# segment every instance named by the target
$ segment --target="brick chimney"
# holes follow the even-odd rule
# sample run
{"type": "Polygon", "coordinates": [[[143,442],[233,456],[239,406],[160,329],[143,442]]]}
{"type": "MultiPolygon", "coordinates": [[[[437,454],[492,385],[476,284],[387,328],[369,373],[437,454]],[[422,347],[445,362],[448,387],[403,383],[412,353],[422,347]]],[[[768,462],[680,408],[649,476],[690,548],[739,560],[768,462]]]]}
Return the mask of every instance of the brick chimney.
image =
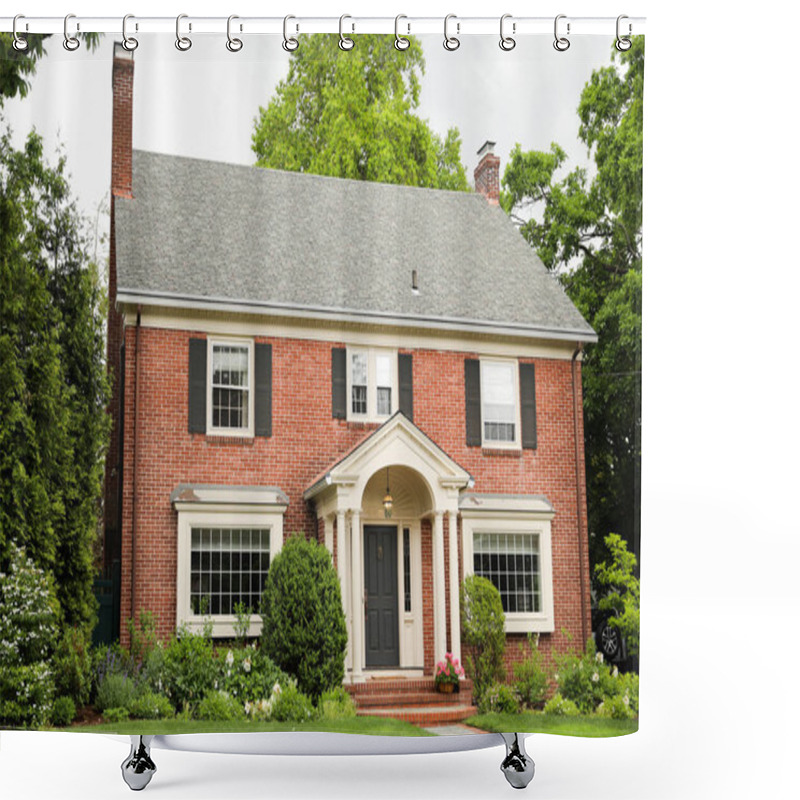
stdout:
{"type": "Polygon", "coordinates": [[[122,377],[124,372],[122,361],[123,333],[122,317],[116,308],[117,280],[115,218],[116,198],[132,198],[132,134],[134,65],[132,51],[128,51],[118,41],[114,45],[112,73],[112,123],[110,224],[108,294],[109,303],[107,333],[107,363],[111,380],[111,395],[109,410],[112,421],[109,448],[106,459],[104,518],[104,565],[108,570],[119,557],[121,541],[120,496],[122,465],[121,418],[122,377]]]}
{"type": "Polygon", "coordinates": [[[493,152],[496,143],[487,140],[477,152],[480,160],[474,171],[475,190],[486,197],[489,204],[499,205],[499,173],[500,159],[493,152]]]}

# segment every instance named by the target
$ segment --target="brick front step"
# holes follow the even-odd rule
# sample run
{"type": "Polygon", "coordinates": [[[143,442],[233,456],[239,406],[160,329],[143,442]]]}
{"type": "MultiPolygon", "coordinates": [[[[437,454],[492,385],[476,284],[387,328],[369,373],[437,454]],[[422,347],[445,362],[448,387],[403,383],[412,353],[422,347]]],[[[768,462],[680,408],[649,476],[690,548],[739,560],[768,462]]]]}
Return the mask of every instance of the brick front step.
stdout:
{"type": "Polygon", "coordinates": [[[383,706],[389,707],[437,705],[450,705],[457,703],[469,706],[472,702],[472,692],[463,690],[458,693],[447,694],[434,691],[411,692],[369,693],[353,695],[358,708],[363,708],[383,706]]]}
{"type": "Polygon", "coordinates": [[[451,705],[447,706],[415,706],[368,708],[359,708],[356,713],[360,716],[368,716],[398,719],[415,725],[424,727],[441,725],[451,723],[460,722],[477,713],[476,707],[469,705],[451,705]]]}
{"type": "MultiPolygon", "coordinates": [[[[356,699],[364,695],[381,694],[411,693],[416,692],[436,692],[434,678],[416,678],[412,679],[396,678],[389,679],[372,679],[359,683],[345,685],[345,689],[356,699]]],[[[472,692],[472,680],[463,680],[460,685],[461,693],[472,692]]]]}

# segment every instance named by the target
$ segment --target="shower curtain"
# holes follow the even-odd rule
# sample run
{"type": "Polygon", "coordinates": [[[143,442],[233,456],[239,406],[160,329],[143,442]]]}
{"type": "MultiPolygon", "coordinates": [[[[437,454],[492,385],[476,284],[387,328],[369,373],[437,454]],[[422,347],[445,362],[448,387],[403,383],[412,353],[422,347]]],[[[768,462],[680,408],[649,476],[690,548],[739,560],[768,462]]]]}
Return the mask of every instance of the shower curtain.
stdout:
{"type": "Polygon", "coordinates": [[[638,728],[638,601],[641,342],[643,36],[514,37],[510,19],[499,36],[459,37],[455,19],[442,35],[372,34],[297,34],[288,20],[285,38],[245,36],[233,19],[225,36],[147,33],[74,38],[28,36],[25,50],[0,33],[2,248],[0,305],[0,728],[95,729],[131,733],[301,729],[389,735],[466,734],[477,731],[628,734],[638,728]]]}

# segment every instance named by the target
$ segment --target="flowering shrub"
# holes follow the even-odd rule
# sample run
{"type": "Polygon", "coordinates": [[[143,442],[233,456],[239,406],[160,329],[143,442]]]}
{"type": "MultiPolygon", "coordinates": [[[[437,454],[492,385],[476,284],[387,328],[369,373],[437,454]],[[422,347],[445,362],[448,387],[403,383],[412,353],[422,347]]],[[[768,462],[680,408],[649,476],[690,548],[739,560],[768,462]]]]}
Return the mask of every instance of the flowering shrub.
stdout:
{"type": "Polygon", "coordinates": [[[596,715],[615,719],[632,719],[637,715],[632,708],[629,694],[626,694],[609,697],[599,704],[596,710],[596,715]]]}
{"type": "Polygon", "coordinates": [[[529,654],[521,661],[514,664],[513,669],[514,682],[513,687],[521,705],[526,708],[540,707],[544,701],[548,686],[548,677],[542,665],[542,657],[538,647],[538,635],[528,634],[529,654]]]}
{"type": "Polygon", "coordinates": [[[139,670],[130,656],[117,642],[111,645],[97,647],[92,653],[93,673],[93,692],[95,700],[100,687],[109,675],[120,675],[135,683],[139,677],[139,670]]]}
{"type": "Polygon", "coordinates": [[[181,709],[188,703],[195,704],[214,688],[219,676],[219,666],[215,658],[214,650],[210,635],[210,631],[206,630],[201,633],[195,633],[184,627],[180,629],[165,649],[162,676],[163,689],[176,708],[181,709]]]}
{"type": "Polygon", "coordinates": [[[289,681],[284,688],[276,682],[268,699],[264,698],[253,703],[246,702],[244,706],[245,715],[256,720],[270,720],[296,722],[300,722],[312,719],[315,715],[315,710],[310,699],[299,691],[294,681],[289,681]]]}
{"type": "Polygon", "coordinates": [[[263,649],[254,644],[240,649],[229,650],[223,655],[219,654],[218,662],[219,668],[217,682],[218,688],[227,692],[241,703],[248,701],[254,702],[269,695],[275,683],[286,686],[289,682],[289,676],[281,670],[276,665],[263,649]]]}
{"type": "Polygon", "coordinates": [[[446,652],[444,661],[437,662],[435,672],[435,684],[444,684],[448,683],[458,685],[460,678],[464,676],[464,671],[458,660],[454,657],[452,653],[446,652]]]}
{"type": "Polygon", "coordinates": [[[576,704],[572,700],[564,699],[560,693],[555,693],[545,704],[543,709],[544,713],[562,716],[579,716],[580,712],[576,704]]]}
{"type": "Polygon", "coordinates": [[[17,727],[40,727],[50,715],[54,694],[54,679],[48,663],[56,642],[57,622],[60,612],[51,576],[36,567],[21,548],[11,545],[8,573],[0,573],[0,726],[17,727]]]}
{"type": "Polygon", "coordinates": [[[512,689],[504,684],[496,683],[488,687],[481,696],[478,702],[478,710],[480,714],[492,713],[516,714],[519,710],[519,704],[515,695],[512,689]]]}
{"type": "Polygon", "coordinates": [[[104,676],[98,688],[95,703],[98,710],[102,712],[112,708],[128,708],[136,693],[136,687],[133,679],[120,672],[110,672],[104,676]]]}

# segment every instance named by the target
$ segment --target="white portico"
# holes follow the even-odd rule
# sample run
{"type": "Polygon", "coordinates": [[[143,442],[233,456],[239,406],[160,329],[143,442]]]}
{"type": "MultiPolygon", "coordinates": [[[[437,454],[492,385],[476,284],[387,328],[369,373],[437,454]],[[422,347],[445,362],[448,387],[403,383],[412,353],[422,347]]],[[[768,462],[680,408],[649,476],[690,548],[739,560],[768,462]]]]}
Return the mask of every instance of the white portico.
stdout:
{"type": "Polygon", "coordinates": [[[425,627],[433,628],[433,661],[442,660],[447,649],[446,586],[450,596],[450,649],[460,660],[459,560],[457,530],[460,492],[471,485],[470,475],[399,411],[323,474],[305,491],[304,498],[314,502],[318,518],[324,521],[325,544],[336,559],[348,629],[347,670],[353,683],[363,679],[366,672],[380,669],[422,673],[425,661],[425,627]],[[392,497],[391,516],[387,516],[383,501],[388,490],[392,497]],[[448,561],[445,565],[445,530],[448,538],[448,561]],[[431,585],[425,585],[424,575],[432,575],[431,585]]]}

